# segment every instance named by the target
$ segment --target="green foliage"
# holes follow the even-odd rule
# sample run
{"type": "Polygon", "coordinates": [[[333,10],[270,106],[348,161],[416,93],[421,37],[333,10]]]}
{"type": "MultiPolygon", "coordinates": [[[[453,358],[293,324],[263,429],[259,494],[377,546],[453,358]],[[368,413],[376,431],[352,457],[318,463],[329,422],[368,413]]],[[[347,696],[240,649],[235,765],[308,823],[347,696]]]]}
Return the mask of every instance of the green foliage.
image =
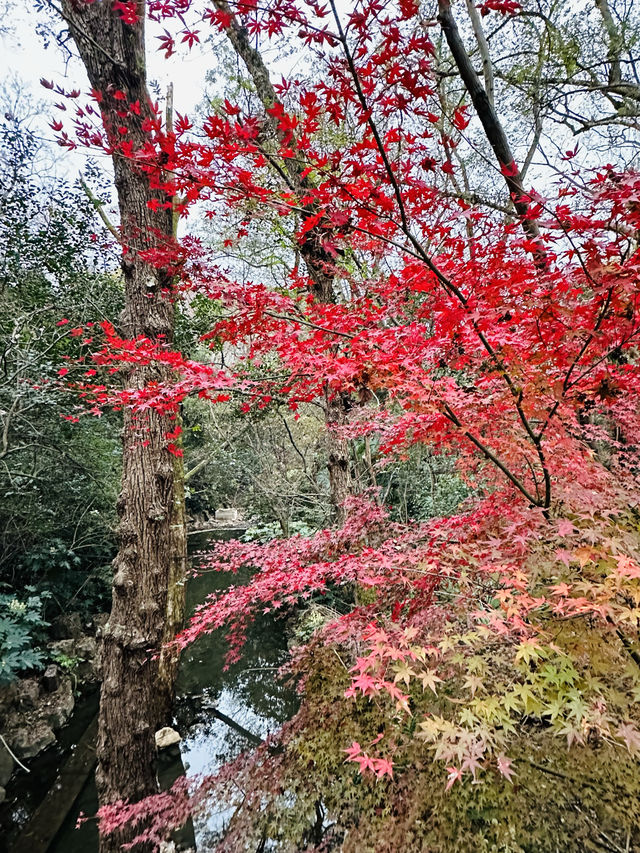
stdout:
{"type": "MultiPolygon", "coordinates": [[[[244,542],[252,541],[267,542],[282,535],[282,531],[277,522],[265,522],[253,525],[247,528],[241,538],[244,542]]],[[[289,528],[289,535],[311,536],[315,529],[310,526],[303,520],[295,520],[290,523],[289,528]]]]}
{"type": "Polygon", "coordinates": [[[208,512],[222,506],[233,506],[243,509],[246,516],[252,519],[256,537],[261,538],[277,530],[281,536],[313,530],[326,523],[328,516],[328,483],[324,470],[323,425],[312,411],[302,409],[297,421],[287,410],[274,403],[269,408],[251,415],[241,412],[235,401],[211,405],[198,400],[187,400],[184,407],[184,439],[187,476],[187,508],[191,515],[208,512]]]}
{"type": "Polygon", "coordinates": [[[91,204],[79,187],[57,177],[52,158],[25,121],[7,111],[0,127],[0,345],[0,580],[18,589],[28,582],[51,593],[51,609],[105,607],[106,589],[102,577],[114,550],[115,505],[119,478],[120,452],[116,418],[112,415],[71,424],[60,416],[75,413],[76,402],[59,381],[58,370],[70,360],[82,356],[91,345],[91,332],[81,332],[86,323],[106,318],[115,319],[122,302],[122,288],[109,248],[104,246],[91,204]]]}
{"type": "Polygon", "coordinates": [[[392,508],[394,517],[405,522],[410,519],[421,520],[436,517],[445,517],[455,514],[459,506],[472,492],[464,482],[456,470],[454,458],[442,455],[434,456],[422,444],[409,449],[405,460],[395,461],[384,468],[377,476],[386,500],[392,508]]]}
{"type": "MultiPolygon", "coordinates": [[[[262,761],[255,762],[255,776],[233,780],[244,791],[252,785],[258,792],[236,811],[232,827],[246,839],[271,838],[273,851],[305,850],[301,840],[309,837],[319,803],[325,815],[322,835],[327,849],[351,853],[395,853],[399,850],[428,853],[580,853],[584,850],[634,849],[640,827],[640,772],[636,761],[611,743],[600,741],[564,749],[548,728],[530,722],[510,750],[515,774],[509,782],[496,771],[484,775],[480,785],[469,777],[446,791],[446,770],[432,759],[428,748],[422,746],[411,725],[393,731],[394,779],[359,775],[354,764],[345,762],[344,743],[375,744],[381,734],[388,749],[392,714],[386,704],[362,698],[346,704],[342,699],[350,678],[339,657],[330,650],[315,647],[313,673],[307,678],[304,704],[286,736],[277,761],[269,759],[276,776],[265,776],[262,761]],[[251,809],[259,799],[260,807],[251,809]]],[[[414,715],[436,715],[446,708],[456,707],[456,697],[437,697],[429,690],[411,698],[414,715]]]]}
{"type": "Polygon", "coordinates": [[[50,596],[45,592],[36,595],[34,587],[26,587],[25,591],[31,594],[24,600],[12,594],[0,593],[0,683],[12,681],[23,671],[40,667],[44,661],[44,654],[37,646],[44,636],[44,630],[49,626],[43,616],[45,601],[50,596]]]}
{"type": "Polygon", "coordinates": [[[56,612],[63,612],[71,606],[86,615],[106,608],[109,596],[110,568],[106,565],[97,565],[89,570],[78,554],[59,538],[40,543],[22,556],[16,575],[46,596],[52,610],[56,612]]]}
{"type": "Polygon", "coordinates": [[[28,553],[23,557],[21,567],[26,575],[32,578],[42,580],[52,573],[62,570],[70,571],[79,567],[81,562],[78,556],[59,539],[53,539],[49,545],[39,547],[28,553]]]}

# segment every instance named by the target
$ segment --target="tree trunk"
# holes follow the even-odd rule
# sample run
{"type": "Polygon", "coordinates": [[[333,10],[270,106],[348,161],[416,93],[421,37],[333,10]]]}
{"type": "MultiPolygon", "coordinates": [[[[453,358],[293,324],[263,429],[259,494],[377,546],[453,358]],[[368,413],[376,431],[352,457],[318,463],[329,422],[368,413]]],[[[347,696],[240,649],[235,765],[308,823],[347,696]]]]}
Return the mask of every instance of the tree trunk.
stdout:
{"type": "MultiPolygon", "coordinates": [[[[508,140],[493,103],[493,94],[486,91],[479,79],[461,36],[451,9],[451,0],[438,0],[438,20],[461,78],[469,94],[488,141],[494,153],[510,195],[513,206],[520,218],[522,228],[532,242],[532,252],[536,265],[542,271],[546,271],[548,264],[548,254],[540,236],[539,224],[530,214],[531,197],[525,190],[520,172],[516,165],[508,140]]],[[[485,64],[490,64],[489,54],[485,52],[485,64]]]]}
{"type": "MultiPolygon", "coordinates": [[[[325,389],[324,407],[327,430],[328,469],[331,503],[336,524],[342,526],[347,518],[343,505],[351,490],[351,482],[349,472],[349,443],[335,434],[334,427],[344,426],[347,422],[348,407],[345,399],[339,394],[330,395],[328,385],[325,389]]],[[[266,111],[272,108],[277,101],[277,96],[262,56],[258,50],[251,44],[247,30],[243,28],[226,0],[214,0],[215,7],[229,16],[229,24],[224,31],[237,54],[243,61],[253,81],[258,96],[266,111]]],[[[335,304],[334,283],[335,262],[322,246],[322,229],[316,226],[308,231],[299,249],[313,284],[313,293],[318,303],[325,304],[335,304]]],[[[288,187],[302,198],[308,193],[309,187],[305,174],[306,165],[303,157],[285,157],[283,161],[283,168],[287,177],[288,187]]],[[[284,137],[275,120],[267,114],[265,125],[270,127],[274,139],[282,143],[284,137]]],[[[316,211],[311,204],[302,218],[314,215],[316,211]]]]}
{"type": "Polygon", "coordinates": [[[171,540],[169,559],[167,602],[162,651],[160,655],[158,676],[159,684],[159,726],[170,723],[175,695],[175,687],[179,662],[179,651],[177,647],[168,645],[183,625],[185,618],[185,581],[187,573],[187,552],[184,466],[182,457],[173,457],[173,492],[171,530],[171,540]]]}
{"type": "Polygon", "coordinates": [[[331,502],[336,523],[340,527],[344,525],[346,518],[344,502],[351,492],[352,485],[349,469],[349,442],[336,434],[335,429],[345,425],[347,419],[346,408],[341,397],[330,397],[326,391],[325,407],[327,430],[328,460],[328,468],[331,502]]]}
{"type": "MultiPolygon", "coordinates": [[[[124,799],[135,801],[157,790],[155,732],[170,709],[176,660],[165,655],[160,678],[159,658],[155,654],[174,631],[172,620],[181,617],[186,547],[182,461],[168,453],[166,434],[175,428],[175,418],[152,410],[142,416],[124,412],[122,489],[119,501],[119,549],[114,565],[112,612],[104,633],[102,653],[102,688],[99,720],[97,785],[101,805],[124,799]]],[[[138,23],[125,25],[107,2],[87,4],[63,0],[62,10],[87,71],[92,88],[99,93],[103,124],[111,147],[120,214],[125,303],[121,324],[126,338],[142,337],[169,344],[174,328],[173,282],[166,271],[153,267],[140,257],[140,251],[172,239],[172,209],[151,210],[148,204],[154,197],[166,202],[164,195],[150,188],[149,178],[122,152],[122,141],[130,142],[134,153],[150,140],[145,120],[155,118],[146,84],[143,0],[138,3],[138,23]]],[[[166,369],[154,364],[132,368],[127,379],[130,388],[142,388],[148,381],[167,382],[171,377],[166,369]]],[[[101,853],[115,853],[127,839],[126,833],[101,838],[101,853]]]]}

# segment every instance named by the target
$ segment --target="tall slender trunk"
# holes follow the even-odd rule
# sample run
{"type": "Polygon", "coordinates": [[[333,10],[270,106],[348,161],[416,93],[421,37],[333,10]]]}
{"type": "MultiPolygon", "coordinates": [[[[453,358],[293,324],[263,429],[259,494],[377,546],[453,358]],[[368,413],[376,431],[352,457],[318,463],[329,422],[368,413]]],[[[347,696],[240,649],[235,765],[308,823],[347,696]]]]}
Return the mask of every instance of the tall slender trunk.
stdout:
{"type": "MultiPolygon", "coordinates": [[[[530,214],[531,198],[524,188],[522,177],[518,168],[507,137],[494,105],[493,92],[485,89],[480,81],[460,34],[451,7],[451,0],[438,0],[438,19],[459,74],[468,92],[484,131],[487,140],[493,151],[501,171],[514,208],[520,219],[522,228],[532,243],[532,253],[537,267],[543,272],[547,269],[549,260],[547,251],[541,237],[538,223],[530,214]]],[[[485,69],[491,68],[491,64],[487,46],[481,44],[485,69]]],[[[475,25],[476,39],[481,31],[481,25],[476,17],[475,25]]]]}
{"type": "MultiPolygon", "coordinates": [[[[329,476],[330,498],[336,523],[341,527],[346,519],[344,503],[352,488],[350,473],[348,442],[334,430],[346,424],[348,408],[345,400],[340,394],[331,394],[325,386],[324,412],[327,429],[327,467],[329,476]]],[[[214,0],[215,6],[229,16],[229,24],[224,31],[237,54],[243,61],[253,81],[257,95],[266,111],[273,107],[278,99],[262,55],[250,42],[248,33],[238,20],[226,0],[214,0]]],[[[313,292],[317,303],[330,304],[335,303],[334,284],[335,262],[322,246],[322,232],[317,226],[307,232],[299,249],[313,284],[313,292]]],[[[309,186],[305,173],[306,165],[302,156],[283,158],[282,166],[289,188],[301,198],[308,194],[309,186]]],[[[274,139],[281,142],[283,138],[276,121],[267,115],[265,126],[271,126],[271,133],[274,139]]],[[[307,215],[312,216],[316,212],[310,205],[307,215]]],[[[288,145],[295,148],[295,140],[288,145]]]]}
{"type": "MultiPolygon", "coordinates": [[[[185,559],[184,502],[182,462],[168,452],[166,434],[176,426],[170,416],[152,410],[141,416],[124,412],[122,489],[119,500],[119,550],[114,562],[112,611],[104,633],[102,656],[102,687],[99,719],[97,784],[101,805],[121,799],[137,800],[157,790],[155,731],[165,719],[170,707],[175,660],[164,661],[161,677],[158,652],[174,627],[170,620],[181,616],[185,559]]],[[[99,94],[103,125],[113,152],[113,163],[120,213],[125,306],[121,321],[124,336],[168,343],[172,338],[174,325],[173,282],[166,271],[151,266],[140,257],[141,250],[159,246],[172,237],[172,210],[150,210],[149,201],[163,196],[150,188],[148,177],[122,152],[121,141],[130,142],[132,151],[140,150],[150,138],[145,121],[154,117],[146,82],[144,28],[144,0],[138,3],[138,23],[125,25],[108,3],[78,3],[73,0],[62,0],[62,10],[85,67],[92,87],[99,94]]],[[[141,388],[150,381],[167,382],[171,377],[165,368],[154,364],[132,368],[127,378],[130,388],[141,388]]],[[[127,838],[125,833],[101,838],[101,853],[115,853],[127,838]]]]}
{"type": "Polygon", "coordinates": [[[325,403],[326,422],[328,429],[327,439],[328,459],[328,469],[330,488],[330,497],[337,526],[343,526],[346,520],[346,512],[344,503],[352,490],[352,485],[349,467],[349,443],[335,431],[347,423],[347,412],[342,398],[338,396],[330,398],[327,392],[325,403]]]}

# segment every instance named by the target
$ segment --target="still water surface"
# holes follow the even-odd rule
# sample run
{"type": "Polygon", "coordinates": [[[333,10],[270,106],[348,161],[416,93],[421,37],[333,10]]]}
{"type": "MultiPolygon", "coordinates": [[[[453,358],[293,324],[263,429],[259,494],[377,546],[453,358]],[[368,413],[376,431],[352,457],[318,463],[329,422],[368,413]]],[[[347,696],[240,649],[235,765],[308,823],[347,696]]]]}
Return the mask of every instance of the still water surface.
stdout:
{"type": "MultiPolygon", "coordinates": [[[[263,616],[250,629],[242,660],[225,672],[223,668],[227,646],[222,632],[216,632],[201,638],[182,653],[177,689],[176,726],[183,737],[179,757],[176,752],[164,757],[160,780],[167,786],[186,768],[188,775],[214,771],[252,744],[245,734],[221,721],[212,711],[216,709],[256,736],[262,738],[292,716],[297,707],[294,692],[277,679],[277,670],[287,657],[287,640],[284,623],[263,616]]],[[[97,830],[92,820],[75,829],[79,813],[94,815],[97,805],[95,786],[92,777],[85,786],[48,853],[97,853],[97,830]]],[[[248,570],[244,576],[232,576],[222,573],[204,573],[188,580],[186,594],[189,613],[212,592],[247,581],[250,575],[248,570]]],[[[199,551],[215,544],[214,539],[230,538],[229,531],[213,533],[200,533],[189,537],[189,544],[193,563],[197,566],[199,551]]],[[[194,825],[195,841],[223,827],[226,814],[211,815],[206,822],[194,825]]],[[[90,718],[97,703],[97,696],[85,701],[74,716],[82,716],[90,718]]]]}

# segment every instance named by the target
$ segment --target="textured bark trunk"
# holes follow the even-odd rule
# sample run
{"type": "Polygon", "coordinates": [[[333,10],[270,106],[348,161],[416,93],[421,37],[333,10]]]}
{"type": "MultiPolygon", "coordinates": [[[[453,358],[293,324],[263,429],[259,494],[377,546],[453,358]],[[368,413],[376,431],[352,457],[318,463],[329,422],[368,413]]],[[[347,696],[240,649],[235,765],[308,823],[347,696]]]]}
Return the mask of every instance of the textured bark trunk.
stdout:
{"type": "Polygon", "coordinates": [[[329,477],[331,502],[337,526],[343,526],[346,520],[346,512],[344,506],[344,502],[351,492],[352,486],[350,472],[349,443],[335,433],[335,428],[345,425],[347,420],[347,410],[341,397],[330,398],[326,394],[325,407],[327,428],[328,461],[327,465],[329,477]]]}
{"type": "MultiPolygon", "coordinates": [[[[155,732],[170,708],[175,659],[165,657],[161,676],[159,659],[155,654],[173,631],[172,619],[181,616],[186,545],[182,462],[167,451],[166,434],[176,426],[171,417],[151,410],[143,417],[124,412],[122,489],[119,501],[119,550],[114,563],[112,612],[104,632],[102,655],[102,687],[99,720],[97,785],[101,805],[125,798],[135,801],[157,790],[155,732]]],[[[150,189],[149,178],[121,151],[122,140],[132,144],[132,152],[143,148],[149,137],[144,122],[153,116],[146,82],[144,32],[144,1],[139,2],[139,22],[125,25],[113,11],[111,3],[88,3],[64,0],[61,8],[95,91],[100,92],[103,125],[114,150],[113,162],[120,213],[125,303],[121,324],[125,337],[144,336],[154,341],[171,342],[174,324],[172,282],[167,273],[144,262],[139,251],[161,245],[173,236],[171,209],[149,210],[148,202],[154,198],[166,199],[150,189]],[[128,104],[137,104],[140,110],[128,110],[128,104]]],[[[165,382],[171,378],[166,369],[153,364],[132,369],[127,378],[129,387],[140,388],[150,381],[165,382]]],[[[101,838],[101,853],[115,853],[127,839],[126,833],[101,838]]]]}
{"type": "Polygon", "coordinates": [[[173,494],[171,524],[171,541],[169,561],[167,602],[162,651],[160,655],[158,672],[159,708],[159,726],[170,724],[172,717],[172,709],[175,697],[175,687],[179,662],[179,650],[174,646],[167,646],[181,628],[185,619],[185,580],[187,573],[187,551],[184,467],[182,457],[173,457],[173,494]]]}

